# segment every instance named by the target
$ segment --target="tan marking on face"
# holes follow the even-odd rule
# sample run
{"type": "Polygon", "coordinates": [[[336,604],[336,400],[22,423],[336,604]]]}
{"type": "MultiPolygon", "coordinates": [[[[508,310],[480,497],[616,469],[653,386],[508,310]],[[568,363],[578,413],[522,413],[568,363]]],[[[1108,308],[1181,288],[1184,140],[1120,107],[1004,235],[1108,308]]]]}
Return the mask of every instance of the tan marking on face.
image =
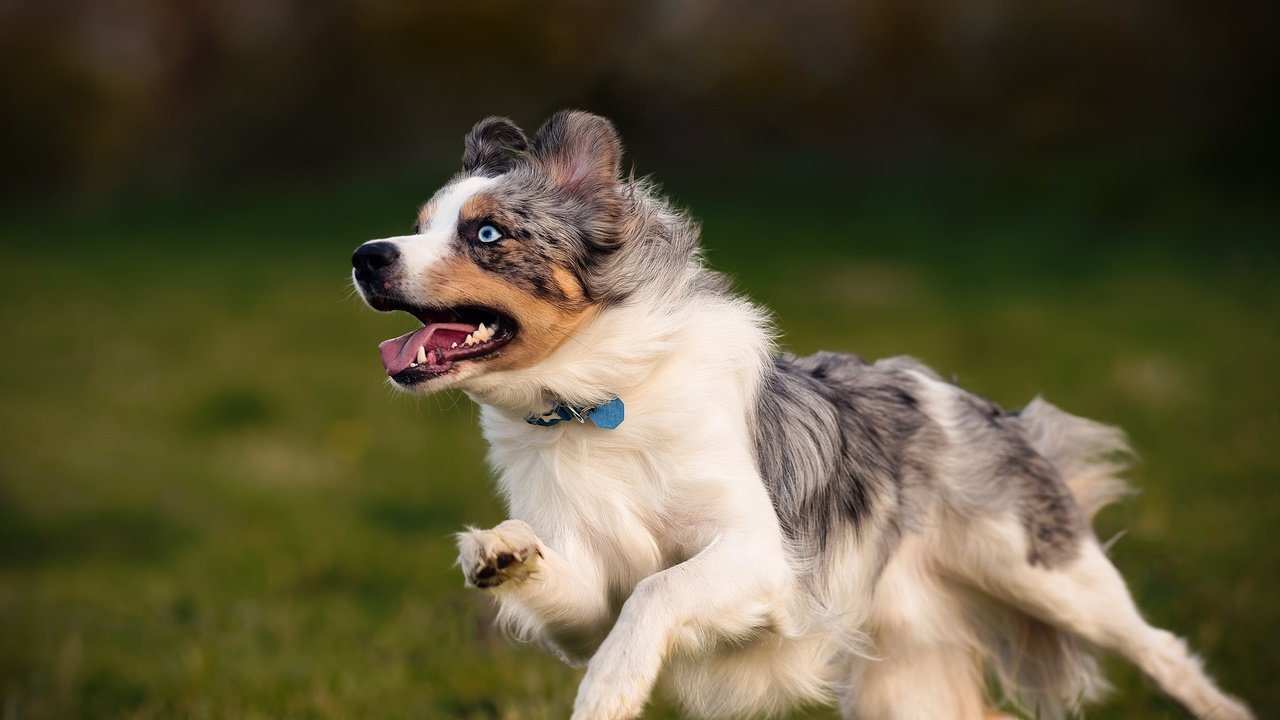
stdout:
{"type": "Polygon", "coordinates": [[[449,306],[473,305],[492,308],[514,318],[518,325],[518,335],[495,355],[483,360],[486,370],[495,371],[531,367],[544,359],[573,335],[598,310],[595,305],[584,300],[581,293],[567,302],[552,302],[529,293],[507,282],[500,276],[483,270],[467,259],[455,256],[440,262],[423,275],[420,284],[422,294],[437,303],[449,306]]]}
{"type": "Polygon", "coordinates": [[[467,199],[461,207],[459,215],[459,219],[472,219],[492,215],[498,208],[497,202],[490,196],[485,194],[477,194],[467,199]]]}
{"type": "Polygon", "coordinates": [[[552,276],[555,283],[565,297],[572,301],[581,301],[585,295],[581,284],[573,273],[562,267],[554,266],[552,272],[552,276]]]}

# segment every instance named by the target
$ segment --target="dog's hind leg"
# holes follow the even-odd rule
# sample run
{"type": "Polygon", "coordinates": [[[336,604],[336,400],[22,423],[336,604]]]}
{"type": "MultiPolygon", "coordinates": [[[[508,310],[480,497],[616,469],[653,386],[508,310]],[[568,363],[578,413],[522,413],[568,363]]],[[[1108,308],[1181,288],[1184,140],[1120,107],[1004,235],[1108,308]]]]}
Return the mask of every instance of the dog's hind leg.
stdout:
{"type": "Polygon", "coordinates": [[[968,648],[940,645],[916,645],[908,638],[892,638],[883,636],[876,641],[882,657],[862,663],[862,668],[842,700],[841,707],[844,717],[859,720],[983,720],[1005,716],[999,714],[991,715],[984,703],[980,663],[968,648]]]}
{"type": "Polygon", "coordinates": [[[935,573],[926,545],[918,536],[905,539],[880,576],[866,627],[874,643],[871,658],[855,661],[852,679],[841,703],[846,717],[862,720],[909,720],[929,718],[943,720],[983,720],[987,717],[981,659],[975,637],[968,632],[964,607],[950,586],[935,573]]]}
{"type": "MultiPolygon", "coordinates": [[[[1164,691],[1200,718],[1216,720],[1247,720],[1253,716],[1245,705],[1218,689],[1180,638],[1162,629],[1152,627],[1140,615],[1121,576],[1092,536],[1082,539],[1076,558],[1048,567],[1032,564],[1023,556],[991,557],[994,548],[1012,549],[1023,543],[984,543],[985,558],[971,557],[962,565],[986,592],[1061,630],[1075,634],[1095,646],[1118,653],[1135,664],[1164,691]]],[[[1005,535],[1019,535],[1018,531],[1010,530],[1005,535]]]]}

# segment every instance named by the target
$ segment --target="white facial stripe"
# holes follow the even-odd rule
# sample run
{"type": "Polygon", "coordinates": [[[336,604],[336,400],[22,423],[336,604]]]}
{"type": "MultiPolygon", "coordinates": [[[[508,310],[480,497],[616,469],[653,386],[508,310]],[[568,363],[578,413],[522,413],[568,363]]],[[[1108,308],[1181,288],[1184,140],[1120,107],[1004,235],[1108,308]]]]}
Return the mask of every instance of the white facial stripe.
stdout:
{"type": "Polygon", "coordinates": [[[458,217],[463,206],[471,197],[496,183],[499,178],[481,177],[470,177],[455,184],[438,200],[436,209],[431,219],[429,228],[424,232],[424,236],[430,236],[442,233],[451,236],[457,225],[458,217]]]}
{"type": "Polygon", "coordinates": [[[456,231],[459,217],[463,205],[473,196],[496,183],[499,178],[481,177],[469,177],[447,188],[438,199],[428,228],[420,234],[386,238],[369,242],[391,242],[396,244],[402,253],[402,260],[408,273],[412,275],[440,260],[448,251],[448,246],[456,231]]]}

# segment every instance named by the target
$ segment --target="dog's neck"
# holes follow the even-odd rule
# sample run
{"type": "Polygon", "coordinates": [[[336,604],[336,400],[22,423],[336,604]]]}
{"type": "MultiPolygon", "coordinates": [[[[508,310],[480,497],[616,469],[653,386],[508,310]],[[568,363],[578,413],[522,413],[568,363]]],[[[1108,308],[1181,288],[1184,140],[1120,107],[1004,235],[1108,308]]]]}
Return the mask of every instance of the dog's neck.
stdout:
{"type": "Polygon", "coordinates": [[[559,404],[587,407],[600,405],[615,397],[624,397],[628,390],[642,383],[660,358],[674,349],[687,321],[659,305],[649,305],[646,298],[637,298],[633,301],[604,309],[578,332],[535,367],[516,371],[493,373],[467,383],[466,391],[477,403],[493,407],[513,416],[538,415],[559,404]]]}
{"type": "Polygon", "coordinates": [[[641,296],[604,309],[572,338],[534,368],[486,375],[468,383],[466,390],[473,400],[515,420],[544,413],[557,404],[585,407],[597,407],[616,397],[626,401],[639,393],[652,394],[655,383],[673,385],[664,391],[680,398],[679,373],[654,373],[661,364],[676,362],[685,354],[696,353],[702,362],[712,362],[728,369],[732,365],[766,361],[773,347],[765,313],[743,299],[720,295],[693,296],[670,292],[659,295],[641,296]]]}

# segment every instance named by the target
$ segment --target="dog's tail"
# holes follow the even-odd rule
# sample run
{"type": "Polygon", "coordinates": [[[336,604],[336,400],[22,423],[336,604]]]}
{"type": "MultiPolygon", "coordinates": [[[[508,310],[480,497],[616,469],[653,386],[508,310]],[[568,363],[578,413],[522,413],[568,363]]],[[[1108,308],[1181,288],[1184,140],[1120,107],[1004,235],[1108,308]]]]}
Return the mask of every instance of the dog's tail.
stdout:
{"type": "MultiPolygon", "coordinates": [[[[1083,703],[1097,699],[1109,689],[1091,647],[1074,635],[1062,631],[1016,609],[977,603],[975,621],[991,651],[992,665],[1009,700],[1032,717],[1050,719],[1076,714],[1083,703]]],[[[1031,446],[1056,467],[1089,524],[1101,508],[1132,493],[1130,486],[1120,477],[1132,454],[1123,431],[1116,428],[1067,413],[1038,397],[1017,415],[1031,446]]]]}
{"type": "Polygon", "coordinates": [[[1119,476],[1126,469],[1133,454],[1125,435],[1121,429],[1067,413],[1038,397],[1018,414],[1030,445],[1056,467],[1073,495],[1087,522],[1091,522],[1099,509],[1132,493],[1131,486],[1119,476]]]}

